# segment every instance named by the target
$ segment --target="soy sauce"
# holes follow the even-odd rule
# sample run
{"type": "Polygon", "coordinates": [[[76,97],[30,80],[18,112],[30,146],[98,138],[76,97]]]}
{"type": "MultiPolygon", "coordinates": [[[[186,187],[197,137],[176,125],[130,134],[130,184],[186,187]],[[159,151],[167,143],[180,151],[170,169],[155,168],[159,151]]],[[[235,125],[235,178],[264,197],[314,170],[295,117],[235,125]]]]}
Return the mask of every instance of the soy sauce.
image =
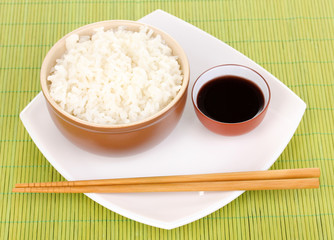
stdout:
{"type": "Polygon", "coordinates": [[[246,121],[252,118],[264,108],[264,97],[262,92],[257,85],[249,80],[235,76],[224,76],[222,77],[216,78],[208,82],[200,89],[197,99],[197,104],[202,113],[211,118],[217,121],[227,123],[236,123],[246,121]]]}

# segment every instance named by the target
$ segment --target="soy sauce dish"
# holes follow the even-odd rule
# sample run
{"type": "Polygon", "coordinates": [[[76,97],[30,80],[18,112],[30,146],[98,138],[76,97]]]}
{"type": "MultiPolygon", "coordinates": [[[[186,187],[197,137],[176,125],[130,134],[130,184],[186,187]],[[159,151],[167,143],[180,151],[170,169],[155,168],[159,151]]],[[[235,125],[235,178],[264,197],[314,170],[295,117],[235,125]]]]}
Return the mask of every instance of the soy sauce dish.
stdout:
{"type": "Polygon", "coordinates": [[[267,111],[270,102],[271,94],[269,86],[265,79],[258,73],[254,70],[246,66],[231,64],[226,65],[220,65],[207,70],[198,77],[193,86],[192,93],[192,100],[196,114],[199,119],[204,126],[213,132],[223,135],[231,136],[244,134],[256,128],[262,121],[267,111]]]}

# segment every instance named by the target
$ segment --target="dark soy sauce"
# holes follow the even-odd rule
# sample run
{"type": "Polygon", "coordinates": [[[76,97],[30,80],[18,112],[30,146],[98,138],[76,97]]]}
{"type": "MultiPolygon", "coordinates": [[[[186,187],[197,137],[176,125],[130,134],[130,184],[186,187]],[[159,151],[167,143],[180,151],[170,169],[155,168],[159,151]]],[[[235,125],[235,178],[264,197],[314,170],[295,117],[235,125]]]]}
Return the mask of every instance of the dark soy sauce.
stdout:
{"type": "Polygon", "coordinates": [[[206,83],[199,91],[197,99],[197,104],[202,113],[211,118],[217,121],[227,123],[236,123],[246,121],[254,117],[257,113],[263,109],[264,105],[264,97],[262,92],[258,86],[249,80],[235,76],[224,76],[222,77],[216,78],[206,83]]]}

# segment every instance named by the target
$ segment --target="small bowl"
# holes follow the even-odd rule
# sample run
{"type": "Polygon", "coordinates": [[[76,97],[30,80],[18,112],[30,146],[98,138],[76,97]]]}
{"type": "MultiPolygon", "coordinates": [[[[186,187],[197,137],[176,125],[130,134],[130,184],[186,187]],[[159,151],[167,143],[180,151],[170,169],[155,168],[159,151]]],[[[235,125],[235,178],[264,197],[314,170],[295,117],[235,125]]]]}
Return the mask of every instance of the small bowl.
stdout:
{"type": "Polygon", "coordinates": [[[90,24],[79,28],[73,31],[62,38],[53,46],[47,54],[44,60],[41,68],[40,77],[41,88],[47,103],[48,110],[55,124],[62,133],[73,143],[85,150],[99,154],[106,155],[125,155],[137,153],[145,150],[157,144],[165,138],[174,128],[178,122],[182,114],[185,104],[187,96],[187,90],[189,82],[189,65],[187,57],[181,46],[170,36],[164,32],[152,26],[138,22],[122,20],[109,20],[90,24]],[[128,124],[114,125],[107,125],[97,124],[82,120],[64,111],[50,96],[47,80],[51,69],[55,64],[57,59],[61,58],[65,51],[65,41],[71,34],[86,35],[93,35],[93,29],[101,27],[107,30],[116,28],[120,26],[125,26],[127,30],[138,31],[141,26],[146,26],[154,31],[154,35],[159,34],[166,43],[173,51],[173,55],[178,56],[178,61],[180,65],[183,76],[183,83],[176,97],[164,108],[152,116],[140,121],[128,124]]]}
{"type": "Polygon", "coordinates": [[[256,71],[248,67],[240,65],[232,64],[226,64],[217,66],[210,69],[201,74],[194,83],[192,91],[192,100],[195,110],[197,116],[203,125],[207,128],[213,132],[223,135],[231,136],[244,134],[252,130],[258,126],[262,121],[267,111],[270,102],[271,94],[269,86],[265,79],[256,71]],[[263,95],[264,99],[264,104],[262,108],[256,115],[249,119],[244,121],[232,123],[222,122],[213,119],[202,112],[198,107],[197,98],[200,91],[205,84],[218,78],[224,77],[225,76],[232,76],[242,78],[252,82],[260,89],[263,95]]]}

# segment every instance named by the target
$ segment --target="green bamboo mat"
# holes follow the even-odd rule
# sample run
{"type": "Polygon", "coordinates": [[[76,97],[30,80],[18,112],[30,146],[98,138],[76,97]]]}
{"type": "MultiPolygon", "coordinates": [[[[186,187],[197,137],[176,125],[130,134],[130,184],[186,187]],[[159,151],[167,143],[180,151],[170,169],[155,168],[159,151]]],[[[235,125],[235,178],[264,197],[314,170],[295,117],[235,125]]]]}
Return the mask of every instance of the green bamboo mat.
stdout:
{"type": "Polygon", "coordinates": [[[220,0],[215,1],[201,0],[113,0],[71,0],[67,1],[15,0],[0,0],[0,7],[0,239],[334,239],[334,147],[334,2],[330,0],[282,0],[278,1],[256,0],[220,0]],[[247,192],[225,207],[197,221],[173,230],[164,230],[148,226],[126,218],[104,208],[81,194],[12,194],[11,189],[16,182],[58,181],[63,179],[41,154],[29,136],[19,119],[19,113],[34,97],[40,91],[39,82],[39,69],[43,59],[48,50],[61,36],[78,27],[91,22],[112,19],[125,19],[136,20],[158,8],[164,10],[210,33],[251,58],[268,70],[290,88],[308,104],[304,117],[292,140],[271,169],[311,167],[320,167],[322,171],[321,186],[319,190],[299,190],[247,192]]]}

